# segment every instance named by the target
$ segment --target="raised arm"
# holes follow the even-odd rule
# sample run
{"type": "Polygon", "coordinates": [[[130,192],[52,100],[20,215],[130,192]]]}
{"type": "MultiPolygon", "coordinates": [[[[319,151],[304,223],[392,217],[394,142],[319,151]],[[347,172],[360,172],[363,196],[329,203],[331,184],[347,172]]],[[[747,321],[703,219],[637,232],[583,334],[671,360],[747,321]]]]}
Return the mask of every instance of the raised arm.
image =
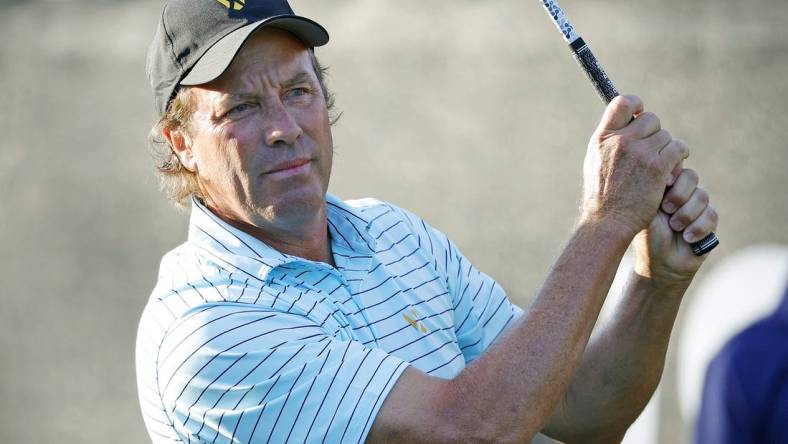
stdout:
{"type": "Polygon", "coordinates": [[[630,271],[623,295],[610,322],[603,326],[587,348],[581,366],[569,388],[561,405],[549,423],[546,433],[567,442],[594,442],[587,437],[593,436],[599,442],[618,442],[645,406],[659,382],[663,369],[670,335],[683,295],[706,256],[695,256],[689,244],[698,241],[713,231],[717,225],[717,213],[710,204],[707,192],[698,186],[699,180],[696,172],[681,167],[674,172],[676,178],[666,192],[659,211],[647,228],[637,235],[633,244],[636,258],[634,269],[630,271]]]}
{"type": "Polygon", "coordinates": [[[642,102],[636,96],[622,96],[613,101],[606,110],[587,156],[584,169],[584,189],[579,221],[569,241],[548,275],[528,313],[482,355],[452,380],[439,380],[412,368],[405,371],[385,401],[368,437],[368,442],[436,442],[463,441],[528,442],[546,423],[556,409],[579,366],[590,335],[623,253],[637,232],[647,227],[658,211],[666,184],[672,182],[672,173],[687,155],[686,146],[674,141],[649,118],[630,120],[633,115],[643,115],[642,102]]]}

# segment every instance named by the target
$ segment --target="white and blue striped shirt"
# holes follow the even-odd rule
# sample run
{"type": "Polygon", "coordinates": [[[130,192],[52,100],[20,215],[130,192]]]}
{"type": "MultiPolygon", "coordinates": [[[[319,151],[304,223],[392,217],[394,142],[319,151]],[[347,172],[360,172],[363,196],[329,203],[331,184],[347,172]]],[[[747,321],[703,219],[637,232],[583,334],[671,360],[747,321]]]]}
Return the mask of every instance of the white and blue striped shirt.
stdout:
{"type": "Polygon", "coordinates": [[[282,254],[249,235],[226,224],[195,199],[192,210],[188,241],[163,257],[158,282],[140,320],[136,355],[139,398],[147,428],[154,443],[363,442],[385,397],[408,364],[440,378],[453,378],[471,361],[481,354],[521,312],[493,279],[475,269],[448,238],[406,210],[372,199],[344,202],[328,194],[328,223],[335,266],[282,254]]]}

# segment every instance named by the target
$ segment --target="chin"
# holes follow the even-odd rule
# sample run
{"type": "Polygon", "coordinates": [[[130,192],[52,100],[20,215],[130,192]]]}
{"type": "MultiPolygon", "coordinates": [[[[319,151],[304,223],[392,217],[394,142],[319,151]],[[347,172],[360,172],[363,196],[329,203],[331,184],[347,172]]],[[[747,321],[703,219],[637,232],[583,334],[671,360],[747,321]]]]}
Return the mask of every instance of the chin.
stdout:
{"type": "Polygon", "coordinates": [[[263,200],[262,205],[255,205],[258,209],[257,213],[269,222],[272,222],[277,225],[283,224],[294,225],[311,220],[322,210],[325,203],[325,191],[314,187],[309,187],[305,189],[291,189],[274,197],[270,196],[263,200]]]}

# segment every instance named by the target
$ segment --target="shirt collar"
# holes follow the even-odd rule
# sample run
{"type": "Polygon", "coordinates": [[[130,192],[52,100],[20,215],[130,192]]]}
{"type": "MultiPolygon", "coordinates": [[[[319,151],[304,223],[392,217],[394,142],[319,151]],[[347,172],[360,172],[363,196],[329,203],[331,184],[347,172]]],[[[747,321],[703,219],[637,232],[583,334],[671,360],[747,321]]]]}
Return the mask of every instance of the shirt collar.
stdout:
{"type": "MultiPolygon", "coordinates": [[[[312,262],[305,259],[280,252],[253,236],[226,223],[212,212],[198,199],[193,196],[189,230],[189,241],[204,251],[221,265],[229,265],[240,270],[245,274],[266,280],[271,270],[285,264],[299,261],[304,262],[312,262]]],[[[355,254],[370,254],[375,251],[375,240],[368,232],[370,222],[364,215],[331,194],[326,194],[328,227],[332,240],[332,250],[346,249],[355,254]]]]}
{"type": "Polygon", "coordinates": [[[369,254],[374,253],[376,245],[376,241],[369,233],[369,229],[371,222],[365,215],[338,198],[330,194],[326,194],[327,206],[327,214],[329,229],[332,239],[332,248],[336,246],[342,246],[348,248],[351,252],[359,254],[369,254]]]}
{"type": "Polygon", "coordinates": [[[239,269],[246,274],[265,280],[271,270],[281,265],[302,259],[282,253],[249,234],[226,223],[212,212],[197,198],[193,196],[189,230],[189,241],[193,243],[222,265],[230,265],[239,269]]]}

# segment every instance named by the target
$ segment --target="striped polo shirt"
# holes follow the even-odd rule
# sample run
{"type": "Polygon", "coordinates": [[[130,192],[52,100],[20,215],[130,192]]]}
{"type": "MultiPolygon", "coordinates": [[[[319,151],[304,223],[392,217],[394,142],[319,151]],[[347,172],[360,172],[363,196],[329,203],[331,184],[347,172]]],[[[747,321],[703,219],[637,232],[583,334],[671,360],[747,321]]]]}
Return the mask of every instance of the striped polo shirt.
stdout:
{"type": "Polygon", "coordinates": [[[163,257],[157,284],[142,314],[137,338],[136,361],[139,397],[145,423],[153,442],[226,443],[303,442],[363,443],[384,399],[408,364],[436,377],[453,378],[471,361],[480,355],[522,311],[509,301],[501,287],[491,278],[475,269],[450,240],[413,214],[387,203],[371,199],[345,202],[327,194],[328,226],[335,267],[282,253],[224,222],[194,199],[187,241],[163,257]]]}

